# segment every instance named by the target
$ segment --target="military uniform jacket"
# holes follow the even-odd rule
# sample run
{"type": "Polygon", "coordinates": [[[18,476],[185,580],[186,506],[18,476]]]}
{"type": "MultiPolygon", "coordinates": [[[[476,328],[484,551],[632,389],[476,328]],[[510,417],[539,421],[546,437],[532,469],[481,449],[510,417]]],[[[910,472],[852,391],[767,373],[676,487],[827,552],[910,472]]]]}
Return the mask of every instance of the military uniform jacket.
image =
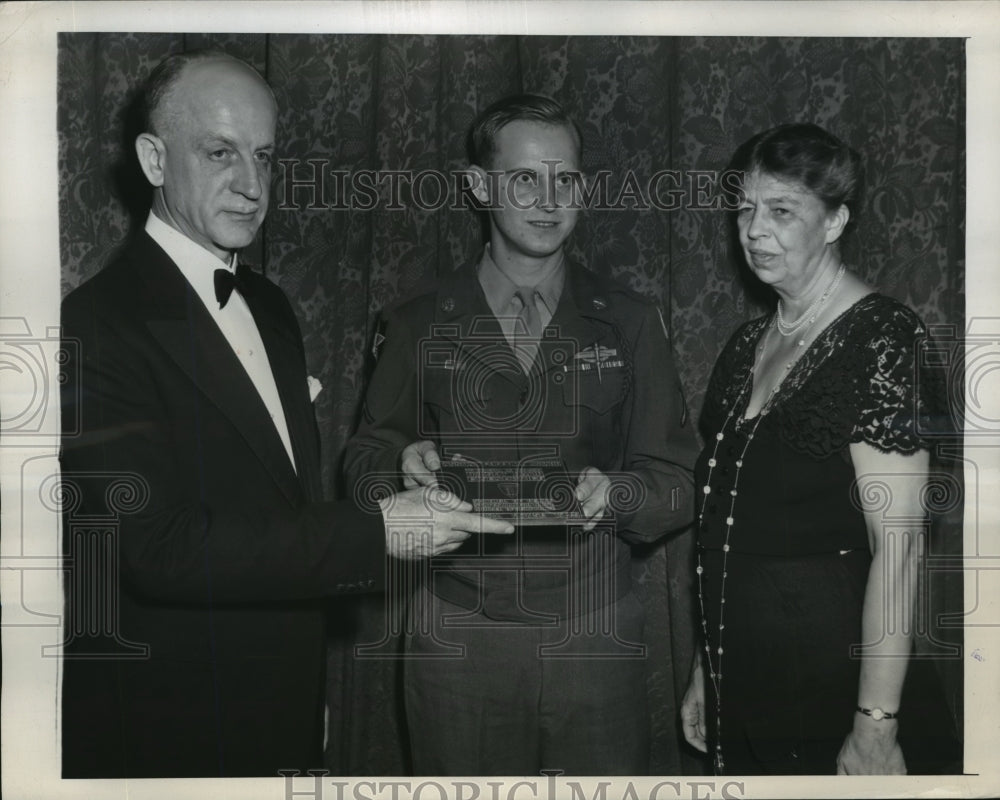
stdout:
{"type": "Polygon", "coordinates": [[[398,479],[402,449],[416,440],[434,440],[444,460],[456,453],[475,460],[517,462],[553,456],[562,460],[572,481],[587,466],[595,467],[613,479],[612,514],[597,530],[582,538],[564,528],[520,527],[514,536],[472,536],[455,554],[435,560],[435,573],[442,567],[472,585],[509,586],[520,578],[523,589],[552,587],[602,574],[614,577],[619,595],[627,588],[628,540],[650,542],[691,522],[693,504],[691,471],[698,452],[662,319],[656,307],[637,294],[578,265],[567,263],[566,281],[557,308],[542,336],[530,375],[520,367],[484,297],[473,263],[447,277],[436,288],[387,312],[377,363],[366,397],[361,426],[348,445],[345,464],[349,483],[363,493],[362,483],[398,479]]]}

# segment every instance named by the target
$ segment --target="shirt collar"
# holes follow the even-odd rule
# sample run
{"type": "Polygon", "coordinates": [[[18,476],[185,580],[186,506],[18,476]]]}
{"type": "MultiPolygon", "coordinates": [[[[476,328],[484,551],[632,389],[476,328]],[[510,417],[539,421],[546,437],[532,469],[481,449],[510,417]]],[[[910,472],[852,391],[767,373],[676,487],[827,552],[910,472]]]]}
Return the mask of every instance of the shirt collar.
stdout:
{"type": "Polygon", "coordinates": [[[236,252],[227,263],[162,220],[151,210],[147,218],[145,231],[166,253],[178,268],[209,310],[219,310],[215,294],[214,274],[217,269],[227,269],[235,273],[237,262],[236,252]]]}
{"type": "MultiPolygon", "coordinates": [[[[489,243],[487,243],[478,267],[478,278],[488,303],[495,314],[499,315],[504,312],[514,295],[521,286],[515,283],[510,276],[499,267],[492,258],[489,243]]],[[[550,314],[554,314],[565,284],[565,257],[561,256],[548,270],[535,285],[526,287],[533,289],[542,300],[550,314]]]]}
{"type": "Polygon", "coordinates": [[[145,226],[146,233],[179,265],[190,265],[196,268],[202,268],[210,273],[219,268],[223,268],[235,271],[237,260],[234,252],[228,263],[219,258],[158,217],[151,209],[145,226]]]}

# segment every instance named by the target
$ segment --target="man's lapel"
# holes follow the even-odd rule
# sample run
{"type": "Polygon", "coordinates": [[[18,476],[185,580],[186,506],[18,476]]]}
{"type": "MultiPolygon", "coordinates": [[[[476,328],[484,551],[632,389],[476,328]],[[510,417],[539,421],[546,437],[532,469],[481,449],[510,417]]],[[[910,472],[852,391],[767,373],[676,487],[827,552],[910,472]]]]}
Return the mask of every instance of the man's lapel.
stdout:
{"type": "MultiPolygon", "coordinates": [[[[284,323],[261,291],[253,291],[246,299],[263,341],[285,416],[300,481],[306,489],[308,500],[320,500],[323,495],[319,465],[319,446],[315,415],[306,377],[302,373],[301,342],[296,339],[298,332],[284,323]]],[[[254,274],[255,283],[266,282],[265,277],[254,274]]]]}
{"type": "MultiPolygon", "coordinates": [[[[540,342],[540,358],[536,358],[535,369],[563,371],[564,366],[572,367],[574,355],[592,351],[598,358],[600,351],[617,348],[618,342],[611,302],[600,280],[587,269],[567,259],[564,289],[554,314],[540,342]],[[566,356],[571,359],[567,366],[566,356]]],[[[474,262],[447,276],[438,291],[435,312],[435,336],[467,345],[475,341],[506,343],[498,322],[490,309],[477,279],[474,262]]],[[[466,347],[462,354],[465,359],[479,359],[482,367],[520,385],[525,379],[520,369],[494,371],[489,360],[480,358],[480,353],[489,352],[486,348],[466,347]]]]}
{"type": "Polygon", "coordinates": [[[455,342],[455,358],[465,362],[465,369],[479,369],[519,386],[523,385],[526,379],[496,317],[491,309],[479,282],[476,271],[477,260],[446,276],[437,292],[434,323],[436,328],[431,332],[434,337],[455,342]],[[498,364],[506,364],[511,369],[498,369],[498,364]],[[498,350],[502,352],[498,359],[498,350]]]}
{"type": "Polygon", "coordinates": [[[565,285],[554,315],[549,325],[549,332],[557,334],[541,341],[544,369],[562,370],[564,363],[561,358],[548,357],[546,348],[559,348],[561,352],[572,351],[570,363],[565,365],[572,369],[575,357],[586,352],[599,352],[601,348],[616,348],[618,340],[610,307],[610,300],[593,273],[567,259],[565,285]]]}
{"type": "MultiPolygon", "coordinates": [[[[133,245],[132,256],[135,268],[142,276],[133,307],[146,321],[149,331],[177,365],[236,428],[290,501],[297,502],[301,497],[301,487],[276,429],[264,404],[245,370],[202,302],[173,262],[151,238],[142,232],[133,245]]],[[[272,365],[283,360],[277,356],[271,357],[274,336],[270,334],[264,342],[272,365]]],[[[276,373],[275,378],[284,403],[287,379],[279,380],[276,373]]]]}

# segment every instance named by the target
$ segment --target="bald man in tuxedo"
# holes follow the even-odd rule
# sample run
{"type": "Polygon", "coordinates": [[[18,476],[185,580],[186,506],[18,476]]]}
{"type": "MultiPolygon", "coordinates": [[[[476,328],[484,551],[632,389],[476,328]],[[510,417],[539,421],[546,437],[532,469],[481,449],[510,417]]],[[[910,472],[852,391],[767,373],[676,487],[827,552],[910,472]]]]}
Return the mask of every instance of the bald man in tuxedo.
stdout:
{"type": "Polygon", "coordinates": [[[199,52],[170,57],[155,69],[146,88],[146,126],[135,142],[139,162],[154,194],[146,226],[107,267],[66,297],[62,313],[63,337],[78,342],[79,362],[68,366],[63,387],[63,476],[80,492],[74,518],[116,519],[116,572],[94,578],[95,561],[71,545],[63,690],[63,777],[72,778],[276,776],[280,770],[322,767],[324,648],[323,596],[381,589],[386,557],[416,558],[450,552],[473,531],[511,532],[510,525],[481,518],[454,497],[411,489],[364,507],[322,500],[319,445],[299,327],[293,309],[279,287],[237,261],[237,251],[251,243],[267,212],[277,110],[268,84],[249,65],[219,52],[199,52]],[[115,580],[114,630],[101,630],[108,613],[79,589],[96,580],[115,580]],[[117,509],[107,482],[122,477],[137,489],[135,508],[117,509]],[[404,536],[422,518],[422,537],[404,536]]]}

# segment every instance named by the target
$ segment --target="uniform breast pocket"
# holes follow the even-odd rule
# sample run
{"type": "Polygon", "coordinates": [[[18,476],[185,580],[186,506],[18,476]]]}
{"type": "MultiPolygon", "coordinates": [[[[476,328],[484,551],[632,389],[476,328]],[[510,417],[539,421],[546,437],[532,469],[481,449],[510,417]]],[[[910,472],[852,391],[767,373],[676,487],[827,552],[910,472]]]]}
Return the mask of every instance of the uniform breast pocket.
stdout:
{"type": "Polygon", "coordinates": [[[601,415],[608,413],[622,404],[627,392],[624,368],[602,370],[600,376],[594,369],[567,374],[567,379],[563,385],[563,397],[565,405],[579,407],[601,415]]]}
{"type": "Polygon", "coordinates": [[[439,368],[437,369],[425,369],[421,382],[421,395],[420,399],[425,417],[439,421],[454,417],[454,371],[439,368]]]}
{"type": "Polygon", "coordinates": [[[491,380],[484,380],[480,376],[460,366],[457,370],[447,369],[432,370],[423,381],[421,402],[426,426],[430,434],[477,431],[492,428],[491,412],[495,393],[491,380]]]}

